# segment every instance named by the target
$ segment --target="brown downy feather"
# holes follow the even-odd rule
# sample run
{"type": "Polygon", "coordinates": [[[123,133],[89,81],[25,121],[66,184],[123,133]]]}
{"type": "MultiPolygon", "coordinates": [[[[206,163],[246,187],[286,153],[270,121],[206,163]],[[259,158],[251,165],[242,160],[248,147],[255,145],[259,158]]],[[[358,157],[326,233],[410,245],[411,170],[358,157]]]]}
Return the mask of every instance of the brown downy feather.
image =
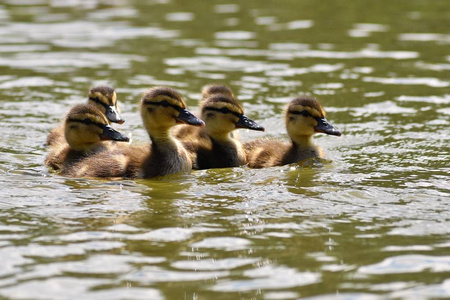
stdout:
{"type": "Polygon", "coordinates": [[[249,168],[258,168],[278,166],[294,163],[302,160],[314,157],[324,157],[323,150],[312,142],[312,136],[319,131],[327,134],[340,136],[342,134],[334,128],[325,118],[325,112],[320,104],[314,99],[307,97],[300,97],[291,101],[286,110],[285,117],[285,122],[288,134],[290,138],[290,142],[285,142],[273,139],[269,139],[265,138],[245,143],[244,148],[247,154],[248,164],[249,168]]]}
{"type": "Polygon", "coordinates": [[[141,114],[143,122],[151,140],[148,153],[142,162],[139,177],[148,178],[179,173],[189,173],[192,168],[192,164],[188,154],[180,142],[173,138],[170,133],[171,128],[179,124],[187,124],[197,126],[204,126],[204,123],[186,110],[186,106],[184,101],[180,94],[174,90],[166,87],[154,87],[145,93],[141,100],[141,114]]]}
{"type": "Polygon", "coordinates": [[[105,145],[106,146],[104,150],[90,155],[74,164],[72,168],[62,174],[63,175],[74,177],[92,177],[115,178],[137,178],[140,173],[142,163],[149,154],[149,150],[148,146],[142,145],[131,145],[124,143],[110,142],[105,145]]]}
{"type": "Polygon", "coordinates": [[[183,172],[191,172],[191,163],[187,153],[179,142],[172,138],[169,131],[171,127],[179,123],[187,123],[198,126],[203,125],[202,121],[196,118],[185,109],[185,103],[179,94],[170,88],[160,87],[154,87],[144,94],[141,100],[141,114],[144,125],[152,141],[151,145],[143,145],[137,146],[125,144],[113,143],[103,144],[104,150],[89,153],[82,158],[72,163],[70,168],[62,175],[78,177],[107,177],[148,178],[183,172]]]}
{"type": "Polygon", "coordinates": [[[202,98],[200,102],[201,117],[207,125],[203,128],[191,128],[184,126],[177,128],[174,132],[175,137],[179,139],[188,152],[193,162],[193,168],[198,169],[220,168],[240,166],[246,164],[246,156],[241,144],[231,133],[238,128],[247,128],[257,130],[263,130],[263,128],[245,116],[242,105],[235,98],[230,88],[222,85],[208,85],[203,88],[202,93],[202,98]],[[245,119],[247,123],[241,121],[245,119]]]}
{"type": "MultiPolygon", "coordinates": [[[[80,177],[79,170],[86,166],[93,170],[100,170],[97,162],[109,160],[109,154],[114,152],[119,143],[108,140],[128,141],[128,138],[110,127],[106,118],[96,107],[86,104],[81,104],[73,107],[66,116],[64,126],[64,135],[65,139],[56,141],[52,146],[49,154],[45,160],[45,164],[65,176],[80,177]],[[86,161],[93,156],[98,156],[99,160],[91,164],[86,161]]],[[[101,177],[94,174],[92,177],[101,177]]]]}
{"type": "MultiPolygon", "coordinates": [[[[90,89],[88,93],[88,99],[87,104],[93,105],[98,109],[104,114],[108,111],[109,113],[107,116],[109,123],[113,122],[121,124],[125,121],[120,114],[120,108],[119,108],[116,94],[113,88],[106,86],[97,86],[90,89]],[[109,120],[108,116],[111,118],[109,120]]],[[[51,146],[57,143],[64,142],[64,124],[62,123],[57,127],[52,129],[48,135],[46,141],[46,146],[51,146]]]]}

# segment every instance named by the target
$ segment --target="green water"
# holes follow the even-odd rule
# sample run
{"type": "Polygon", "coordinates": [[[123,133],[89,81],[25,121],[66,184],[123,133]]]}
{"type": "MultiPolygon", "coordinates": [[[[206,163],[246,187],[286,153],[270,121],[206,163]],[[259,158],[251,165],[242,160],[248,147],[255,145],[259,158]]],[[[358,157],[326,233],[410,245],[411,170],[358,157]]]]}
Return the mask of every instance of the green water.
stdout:
{"type": "Polygon", "coordinates": [[[9,299],[356,299],[405,299],[450,298],[449,130],[450,118],[450,5],[449,1],[349,1],[267,1],[180,1],[160,0],[138,1],[108,0],[73,1],[5,0],[0,5],[0,298],[9,299]],[[126,122],[117,129],[133,133],[134,143],[148,141],[137,110],[141,93],[150,86],[165,85],[178,89],[194,112],[203,85],[217,82],[229,84],[244,106],[247,115],[266,127],[266,133],[239,131],[243,142],[264,136],[286,139],[281,113],[287,102],[299,94],[316,96],[327,110],[327,119],[344,134],[340,137],[318,135],[315,139],[334,163],[319,167],[288,166],[254,170],[245,167],[201,171],[154,180],[114,181],[64,178],[49,172],[42,164],[47,152],[43,144],[50,129],[56,126],[71,105],[85,101],[88,88],[99,83],[115,86],[126,122]]]}

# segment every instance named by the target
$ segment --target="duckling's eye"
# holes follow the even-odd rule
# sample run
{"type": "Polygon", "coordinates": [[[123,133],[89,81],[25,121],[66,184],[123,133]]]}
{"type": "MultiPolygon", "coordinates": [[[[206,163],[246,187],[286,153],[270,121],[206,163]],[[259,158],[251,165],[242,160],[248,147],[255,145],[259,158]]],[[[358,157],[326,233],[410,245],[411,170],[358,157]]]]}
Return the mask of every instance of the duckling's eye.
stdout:
{"type": "Polygon", "coordinates": [[[230,113],[230,110],[228,108],[224,107],[218,110],[220,111],[220,112],[224,114],[230,113]]]}
{"type": "Polygon", "coordinates": [[[161,100],[161,106],[165,107],[169,107],[170,105],[170,104],[167,100],[163,100],[162,102],[161,100]]]}
{"type": "Polygon", "coordinates": [[[98,96],[94,98],[94,101],[99,102],[100,102],[100,98],[98,96]]]}
{"type": "Polygon", "coordinates": [[[305,117],[311,116],[311,115],[308,111],[304,110],[299,113],[305,117]]]}
{"type": "Polygon", "coordinates": [[[87,118],[83,120],[83,123],[87,125],[88,125],[92,124],[92,120],[88,118],[87,118]]]}

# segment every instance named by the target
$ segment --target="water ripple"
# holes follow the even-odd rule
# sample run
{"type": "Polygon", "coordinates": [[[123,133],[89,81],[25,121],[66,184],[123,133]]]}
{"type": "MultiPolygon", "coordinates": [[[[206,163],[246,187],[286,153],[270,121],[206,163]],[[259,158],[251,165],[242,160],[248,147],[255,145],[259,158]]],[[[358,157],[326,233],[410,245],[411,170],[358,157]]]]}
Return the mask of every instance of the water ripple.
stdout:
{"type": "Polygon", "coordinates": [[[136,61],[142,62],[146,60],[144,57],[136,55],[128,55],[108,53],[74,52],[53,52],[51,53],[20,53],[6,57],[0,58],[0,66],[5,66],[13,68],[28,69],[49,73],[58,73],[72,71],[81,68],[100,68],[106,65],[107,68],[112,69],[125,69],[130,67],[131,62],[136,61]]]}
{"type": "Polygon", "coordinates": [[[450,82],[448,81],[441,80],[437,78],[412,78],[414,77],[408,78],[388,78],[368,77],[364,77],[363,80],[365,82],[375,82],[384,84],[405,85],[426,85],[432,87],[446,87],[450,86],[450,82]]]}
{"type": "Polygon", "coordinates": [[[21,299],[30,299],[30,291],[33,291],[33,299],[71,299],[80,298],[89,300],[98,299],[123,299],[127,298],[134,299],[164,299],[159,290],[148,288],[137,288],[131,287],[126,289],[120,288],[114,288],[106,290],[96,289],[109,283],[109,281],[105,279],[62,277],[57,278],[52,278],[44,280],[40,280],[21,283],[11,287],[4,288],[0,291],[0,295],[10,298],[21,299]]]}
{"type": "Polygon", "coordinates": [[[450,298],[450,279],[448,279],[438,284],[428,284],[409,288],[391,293],[390,297],[394,298],[411,299],[415,298],[420,299],[446,299],[450,298]]]}
{"type": "Polygon", "coordinates": [[[216,39],[233,40],[247,40],[252,39],[255,37],[255,33],[246,31],[228,31],[226,32],[217,32],[215,33],[215,37],[216,39]]]}
{"type": "Polygon", "coordinates": [[[234,49],[204,48],[197,48],[197,54],[236,56],[248,56],[255,57],[253,56],[278,57],[282,56],[286,59],[303,58],[312,58],[335,59],[333,60],[342,59],[375,58],[384,59],[384,58],[397,59],[399,60],[416,58],[420,55],[416,52],[410,51],[383,51],[372,49],[364,49],[357,51],[350,52],[338,51],[312,50],[293,51],[279,50],[277,51],[271,50],[238,48],[234,49]]]}
{"type": "Polygon", "coordinates": [[[358,273],[365,274],[372,274],[381,275],[401,273],[416,273],[428,270],[431,272],[450,272],[450,256],[442,256],[410,255],[402,255],[387,258],[379,263],[367,266],[363,266],[358,269],[358,273]]]}
{"type": "Polygon", "coordinates": [[[125,23],[118,22],[100,23],[84,21],[73,21],[73,22],[40,24],[34,23],[10,23],[6,26],[0,28],[0,37],[22,36],[26,38],[28,42],[50,42],[54,45],[71,48],[94,48],[110,46],[120,40],[142,37],[150,37],[162,39],[173,38],[178,36],[179,32],[175,30],[168,30],[156,27],[133,27],[129,26],[125,23]]]}
{"type": "Polygon", "coordinates": [[[261,260],[256,258],[255,259],[251,258],[226,258],[224,259],[219,259],[197,260],[193,260],[179,261],[172,263],[172,267],[180,269],[193,270],[207,271],[228,270],[234,269],[243,266],[256,263],[261,260]]]}
{"type": "Polygon", "coordinates": [[[257,269],[249,270],[244,271],[244,275],[254,279],[246,280],[232,280],[222,281],[213,286],[211,290],[225,292],[239,292],[263,289],[275,289],[290,288],[300,286],[308,285],[320,282],[321,278],[320,274],[309,272],[299,272],[292,268],[282,267],[265,266],[257,269]]]}
{"type": "Polygon", "coordinates": [[[450,35],[446,34],[428,33],[407,33],[403,34],[399,34],[399,40],[406,41],[410,41],[429,42],[434,41],[443,44],[449,44],[450,42],[450,35]]]}
{"type": "Polygon", "coordinates": [[[168,270],[158,267],[154,266],[150,267],[148,266],[144,266],[137,271],[127,274],[122,277],[123,280],[126,280],[138,282],[142,284],[150,284],[160,282],[175,282],[180,281],[184,282],[189,281],[195,281],[214,280],[218,278],[228,276],[230,272],[226,271],[206,272],[190,272],[172,271],[168,270]]]}
{"type": "Polygon", "coordinates": [[[389,27],[390,26],[380,24],[360,23],[358,24],[354,24],[354,28],[348,31],[349,36],[357,38],[368,37],[374,32],[383,32],[388,31],[389,27]]]}
{"type": "Polygon", "coordinates": [[[199,242],[192,243],[190,246],[194,248],[203,248],[220,249],[230,251],[247,249],[251,246],[251,241],[242,238],[228,237],[215,237],[213,238],[207,238],[199,242]]]}
{"type": "Polygon", "coordinates": [[[450,104],[450,94],[447,94],[443,96],[412,96],[402,95],[396,98],[397,101],[408,102],[421,102],[425,103],[444,104],[450,104]]]}
{"type": "Polygon", "coordinates": [[[314,23],[314,21],[310,20],[296,20],[283,24],[279,23],[277,24],[271,23],[267,24],[270,31],[295,30],[300,29],[307,29],[313,27],[314,23]]]}
{"type": "MultiPolygon", "coordinates": [[[[20,77],[22,78],[6,81],[1,83],[0,85],[0,89],[8,89],[20,87],[33,87],[48,86],[52,86],[56,83],[52,80],[44,77],[20,77]]],[[[0,65],[1,63],[1,58],[0,60],[0,65]]]]}
{"type": "Polygon", "coordinates": [[[418,111],[413,108],[398,106],[396,102],[390,101],[383,101],[385,102],[374,103],[368,104],[363,107],[357,108],[352,109],[354,116],[368,116],[372,114],[414,114],[418,111]]]}

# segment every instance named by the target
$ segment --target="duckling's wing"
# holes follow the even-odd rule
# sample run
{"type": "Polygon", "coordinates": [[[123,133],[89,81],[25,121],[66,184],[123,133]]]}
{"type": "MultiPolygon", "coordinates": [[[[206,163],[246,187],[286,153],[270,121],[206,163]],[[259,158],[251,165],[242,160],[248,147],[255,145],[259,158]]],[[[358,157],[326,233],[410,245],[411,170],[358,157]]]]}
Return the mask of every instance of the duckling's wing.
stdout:
{"type": "Polygon", "coordinates": [[[64,141],[64,137],[63,126],[59,126],[51,130],[47,137],[46,142],[46,146],[52,146],[59,142],[64,141]]]}

